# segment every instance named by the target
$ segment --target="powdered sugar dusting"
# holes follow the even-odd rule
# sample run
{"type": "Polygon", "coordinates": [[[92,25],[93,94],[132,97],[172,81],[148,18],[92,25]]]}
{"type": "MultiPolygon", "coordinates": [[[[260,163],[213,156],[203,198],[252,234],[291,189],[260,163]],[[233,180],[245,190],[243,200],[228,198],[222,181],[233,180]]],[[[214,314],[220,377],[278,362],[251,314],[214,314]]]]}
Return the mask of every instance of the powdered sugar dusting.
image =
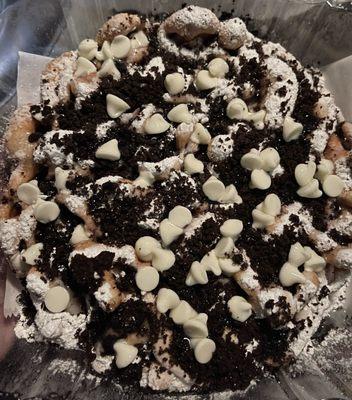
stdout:
{"type": "Polygon", "coordinates": [[[87,316],[83,314],[76,315],[72,315],[67,312],[52,314],[38,307],[36,316],[33,324],[29,325],[25,316],[21,312],[20,319],[15,328],[16,337],[25,339],[31,342],[35,341],[39,342],[44,341],[50,341],[51,343],[55,343],[67,349],[78,349],[78,339],[76,336],[77,331],[83,331],[85,328],[87,320],[87,316]]]}
{"type": "Polygon", "coordinates": [[[62,147],[60,147],[52,141],[54,137],[58,137],[58,139],[62,139],[66,136],[72,135],[74,132],[70,130],[55,130],[49,132],[45,134],[42,140],[40,145],[36,148],[33,155],[35,162],[40,163],[44,163],[47,161],[49,161],[56,166],[62,166],[66,165],[73,166],[73,155],[65,155],[62,147]]]}
{"type": "Polygon", "coordinates": [[[38,272],[32,272],[27,274],[26,281],[26,286],[29,291],[36,296],[36,300],[42,301],[45,295],[49,288],[49,284],[47,280],[41,279],[41,274],[38,272]]]}
{"type": "Polygon", "coordinates": [[[335,161],[335,172],[344,182],[347,187],[351,189],[352,187],[352,179],[351,170],[347,163],[348,163],[348,159],[344,157],[335,161]]]}
{"type": "Polygon", "coordinates": [[[268,77],[271,82],[268,88],[268,92],[263,104],[266,111],[265,122],[271,127],[280,127],[282,126],[285,115],[290,115],[294,108],[296,102],[298,91],[298,84],[296,75],[290,67],[284,62],[277,58],[270,57],[266,60],[266,64],[268,71],[268,77]],[[281,88],[285,88],[286,92],[284,98],[279,95],[281,88]],[[285,103],[284,111],[282,111],[282,104],[285,103]]]}
{"type": "Polygon", "coordinates": [[[114,358],[114,356],[110,356],[110,355],[105,356],[97,355],[95,359],[91,364],[93,369],[97,372],[101,374],[102,374],[110,369],[114,358]]]}
{"type": "Polygon", "coordinates": [[[115,125],[115,121],[112,120],[101,124],[97,126],[96,130],[96,134],[98,139],[102,139],[102,138],[106,137],[107,131],[112,127],[115,125]]]}
{"type": "Polygon", "coordinates": [[[312,135],[311,142],[313,148],[320,153],[322,153],[325,149],[329,136],[327,132],[323,130],[319,129],[318,129],[314,131],[313,131],[312,135]]]}
{"type": "Polygon", "coordinates": [[[104,282],[98,289],[98,290],[94,292],[94,295],[96,299],[102,308],[105,309],[106,307],[106,303],[107,305],[112,298],[113,298],[113,294],[111,292],[111,287],[109,283],[108,282],[104,282]]]}
{"type": "Polygon", "coordinates": [[[120,258],[124,259],[127,264],[133,265],[135,262],[135,252],[132,246],[127,245],[120,247],[116,247],[108,246],[101,244],[95,244],[90,246],[83,249],[78,249],[73,251],[70,255],[70,261],[77,254],[82,254],[89,258],[94,258],[104,251],[114,253],[114,261],[116,261],[120,258]]]}
{"type": "Polygon", "coordinates": [[[36,221],[33,215],[33,209],[31,206],[23,210],[18,218],[13,218],[1,221],[0,222],[0,226],[1,244],[2,248],[7,255],[12,255],[16,254],[18,247],[19,242],[21,238],[27,241],[31,239],[36,226],[36,221]]]}

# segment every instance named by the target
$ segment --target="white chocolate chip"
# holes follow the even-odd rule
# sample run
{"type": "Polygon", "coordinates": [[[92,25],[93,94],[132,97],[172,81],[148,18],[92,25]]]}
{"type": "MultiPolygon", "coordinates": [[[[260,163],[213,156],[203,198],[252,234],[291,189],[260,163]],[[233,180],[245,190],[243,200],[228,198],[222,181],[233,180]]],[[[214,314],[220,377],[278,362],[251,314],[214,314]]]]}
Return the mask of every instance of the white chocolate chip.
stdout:
{"type": "Polygon", "coordinates": [[[143,261],[152,261],[153,255],[155,249],[161,248],[161,244],[154,238],[149,236],[143,236],[137,240],[135,244],[135,248],[136,254],[139,259],[143,261]]]}
{"type": "Polygon", "coordinates": [[[251,150],[251,151],[242,156],[241,160],[240,162],[242,167],[248,170],[261,169],[262,169],[263,165],[263,160],[262,160],[260,152],[254,149],[251,150]]]}
{"type": "Polygon", "coordinates": [[[113,119],[118,117],[130,108],[128,104],[125,101],[118,97],[114,95],[110,94],[109,93],[106,97],[107,108],[107,112],[111,119],[112,117],[113,119]]]}
{"type": "Polygon", "coordinates": [[[298,184],[303,187],[311,182],[313,178],[316,171],[316,164],[312,161],[310,161],[306,164],[298,164],[295,169],[295,177],[298,184]]]}
{"type": "Polygon", "coordinates": [[[81,57],[80,56],[77,60],[75,75],[78,77],[86,75],[92,73],[96,72],[96,67],[92,62],[85,58],[81,57]]]}
{"type": "Polygon", "coordinates": [[[301,134],[302,134],[303,130],[303,126],[299,123],[294,121],[290,116],[286,116],[283,123],[283,137],[286,142],[290,142],[290,141],[298,139],[301,134]]]}
{"type": "Polygon", "coordinates": [[[274,217],[280,214],[281,210],[281,202],[279,198],[276,194],[271,194],[267,195],[264,201],[260,206],[259,204],[259,209],[265,213],[270,215],[274,217]]]}
{"type": "Polygon", "coordinates": [[[248,111],[248,108],[246,104],[243,100],[237,98],[231,100],[228,104],[226,110],[227,118],[239,120],[252,121],[257,129],[263,129],[265,116],[266,114],[264,110],[261,110],[257,112],[252,113],[248,111]]]}
{"type": "Polygon", "coordinates": [[[223,238],[219,240],[219,241],[215,247],[214,251],[216,256],[220,258],[230,257],[234,249],[234,242],[232,238],[230,237],[223,237],[223,238]]]}
{"type": "Polygon", "coordinates": [[[208,69],[210,73],[213,77],[224,78],[225,76],[229,71],[229,67],[227,63],[224,59],[220,58],[213,58],[208,65],[208,69]]]}
{"type": "Polygon", "coordinates": [[[99,159],[104,159],[112,161],[116,161],[120,159],[121,155],[118,147],[118,143],[116,139],[113,139],[109,141],[98,147],[98,148],[95,153],[95,157],[99,159]]]}
{"type": "Polygon", "coordinates": [[[43,116],[42,112],[38,112],[32,115],[35,120],[39,121],[39,122],[43,120],[43,116]]]}
{"type": "Polygon", "coordinates": [[[164,271],[169,269],[174,265],[175,261],[175,256],[173,252],[171,250],[159,248],[155,248],[153,251],[152,266],[159,271],[164,271]]]}
{"type": "Polygon", "coordinates": [[[80,57],[83,57],[89,60],[90,60],[94,59],[97,53],[98,45],[96,41],[92,39],[83,39],[79,44],[78,49],[78,53],[80,57]]]}
{"type": "Polygon", "coordinates": [[[237,98],[230,101],[227,106],[226,111],[227,116],[231,119],[235,119],[239,120],[244,119],[248,117],[248,108],[246,104],[243,100],[237,98]]]}
{"type": "Polygon", "coordinates": [[[116,67],[115,64],[112,59],[108,58],[110,59],[105,60],[102,65],[99,71],[98,72],[98,76],[101,78],[110,75],[116,80],[119,80],[121,77],[121,75],[119,71],[116,67]]]}
{"type": "Polygon", "coordinates": [[[216,201],[227,204],[231,203],[242,204],[242,199],[239,195],[234,185],[231,184],[226,187],[224,185],[221,181],[214,176],[211,176],[202,186],[203,191],[206,196],[212,201],[216,201]]]}
{"type": "Polygon", "coordinates": [[[167,115],[167,117],[170,121],[178,123],[191,123],[192,121],[192,114],[189,112],[187,104],[178,104],[178,105],[172,108],[167,115]]]}
{"type": "Polygon", "coordinates": [[[190,339],[190,347],[194,350],[196,346],[202,339],[200,338],[192,338],[194,339],[190,339]]]}
{"type": "Polygon", "coordinates": [[[27,183],[23,183],[18,187],[17,192],[17,196],[19,200],[25,203],[30,205],[36,203],[40,195],[40,191],[37,185],[36,181],[31,181],[27,183]]]}
{"type": "Polygon", "coordinates": [[[146,188],[152,186],[155,180],[154,176],[150,171],[146,171],[142,170],[144,171],[140,171],[138,178],[136,178],[133,182],[134,185],[142,188],[146,188]]]}
{"type": "Polygon", "coordinates": [[[223,274],[227,276],[231,276],[235,273],[239,271],[241,268],[241,266],[237,264],[234,263],[232,259],[226,258],[219,258],[219,265],[223,274]]]}
{"type": "Polygon", "coordinates": [[[233,296],[227,303],[229,310],[231,314],[232,318],[240,322],[243,322],[247,320],[252,314],[252,307],[250,303],[245,299],[241,296],[233,296]]]}
{"type": "Polygon", "coordinates": [[[194,354],[196,359],[198,363],[204,364],[208,363],[211,359],[216,349],[216,346],[214,341],[208,338],[204,338],[199,340],[195,346],[194,350],[194,354]]]}
{"type": "Polygon", "coordinates": [[[296,244],[291,245],[290,250],[288,257],[288,262],[292,265],[296,267],[297,267],[305,263],[309,258],[309,256],[306,251],[304,247],[298,242],[294,243],[296,244]]]}
{"type": "Polygon", "coordinates": [[[222,194],[224,193],[225,189],[225,187],[223,183],[218,179],[214,176],[211,176],[202,186],[203,191],[206,196],[211,200],[213,201],[217,201],[221,195],[222,194]]]}
{"type": "Polygon", "coordinates": [[[221,193],[219,199],[217,200],[221,203],[230,204],[237,203],[235,204],[240,204],[242,203],[242,199],[238,194],[237,190],[233,184],[229,184],[231,185],[226,186],[225,191],[221,193]]]}
{"type": "Polygon", "coordinates": [[[278,166],[280,162],[280,158],[279,154],[274,148],[268,147],[260,152],[260,156],[263,162],[262,168],[266,171],[272,171],[278,166]]]}
{"type": "Polygon", "coordinates": [[[168,220],[170,219],[165,219],[163,220],[162,220],[159,226],[159,228],[160,236],[164,245],[167,246],[173,242],[175,240],[181,235],[183,234],[183,229],[175,225],[168,220]]]}
{"type": "Polygon", "coordinates": [[[234,240],[236,240],[242,231],[243,229],[243,224],[241,220],[235,219],[228,219],[221,225],[220,230],[221,234],[225,237],[229,237],[233,239],[234,240]]]}
{"type": "Polygon", "coordinates": [[[136,274],[135,277],[136,284],[138,288],[142,291],[146,291],[147,292],[151,291],[157,287],[159,283],[159,274],[157,270],[153,267],[144,267],[138,269],[136,274]]]}
{"type": "Polygon", "coordinates": [[[192,219],[192,215],[190,211],[185,207],[181,206],[175,206],[169,213],[168,218],[171,223],[181,228],[183,228],[191,223],[192,219]]]}
{"type": "Polygon", "coordinates": [[[253,223],[252,226],[253,228],[257,228],[261,229],[266,227],[274,223],[275,219],[274,217],[261,211],[256,208],[257,209],[252,210],[253,223]]]}
{"type": "Polygon", "coordinates": [[[319,272],[323,271],[326,266],[326,262],[324,258],[320,256],[313,250],[309,247],[305,245],[304,249],[306,253],[309,257],[307,261],[305,261],[304,266],[305,271],[308,271],[319,272]]]}
{"type": "Polygon", "coordinates": [[[209,144],[211,141],[211,136],[208,130],[200,123],[196,123],[194,129],[190,138],[191,141],[198,144],[209,144]]]}
{"type": "Polygon", "coordinates": [[[262,169],[256,169],[252,171],[251,175],[251,179],[249,187],[252,189],[256,189],[265,190],[269,188],[271,184],[271,178],[269,174],[265,171],[262,169]]]}
{"type": "Polygon", "coordinates": [[[197,74],[195,81],[196,88],[199,90],[207,90],[215,88],[218,84],[218,78],[212,76],[208,70],[200,70],[197,74]]]}
{"type": "Polygon", "coordinates": [[[218,258],[217,257],[214,251],[215,250],[212,250],[206,254],[201,260],[200,263],[204,266],[206,271],[211,271],[214,275],[218,276],[221,275],[221,271],[218,258]]]}
{"type": "Polygon", "coordinates": [[[70,239],[70,243],[74,245],[85,241],[89,240],[89,237],[83,225],[82,224],[78,224],[74,229],[70,239]]]}
{"type": "Polygon", "coordinates": [[[186,335],[192,339],[197,338],[206,338],[208,335],[208,329],[205,321],[196,317],[199,317],[197,316],[195,317],[190,319],[185,322],[183,326],[184,331],[186,335]]]}
{"type": "Polygon", "coordinates": [[[61,286],[57,286],[50,288],[46,293],[44,298],[44,302],[46,307],[50,312],[55,313],[59,313],[64,311],[68,306],[70,302],[70,296],[68,290],[61,286]]]}
{"type": "Polygon", "coordinates": [[[104,41],[100,51],[99,50],[96,54],[96,58],[100,61],[108,60],[113,58],[113,55],[111,51],[111,47],[109,42],[108,41],[104,41]]]}
{"type": "Polygon", "coordinates": [[[131,47],[134,49],[148,46],[149,42],[148,38],[144,32],[143,30],[140,30],[135,33],[131,35],[131,47]]]}
{"type": "Polygon", "coordinates": [[[43,250],[43,243],[36,243],[25,250],[22,254],[22,258],[25,263],[29,265],[35,265],[39,258],[42,250],[43,250]]]}
{"type": "Polygon", "coordinates": [[[161,114],[157,113],[155,114],[154,114],[145,121],[144,127],[145,133],[150,134],[159,134],[164,132],[168,130],[170,126],[170,124],[165,120],[161,114]]]}
{"type": "Polygon", "coordinates": [[[322,196],[322,193],[320,189],[319,191],[319,181],[316,179],[312,179],[309,183],[297,190],[297,194],[302,197],[309,198],[317,198],[322,196]]]}
{"type": "Polygon", "coordinates": [[[174,308],[171,311],[169,315],[175,324],[179,325],[183,325],[185,322],[194,317],[197,316],[197,312],[191,307],[189,303],[183,300],[181,300],[179,304],[174,308]]]}
{"type": "Polygon", "coordinates": [[[334,165],[332,161],[327,159],[322,159],[319,164],[317,168],[317,170],[314,176],[317,180],[318,179],[322,184],[323,182],[327,176],[332,175],[334,170],[334,165]]]}
{"type": "Polygon", "coordinates": [[[322,184],[322,187],[325,194],[330,197],[338,197],[342,192],[344,188],[344,183],[341,179],[341,178],[336,175],[328,175],[324,180],[322,184]]]}
{"type": "Polygon", "coordinates": [[[195,158],[194,154],[187,154],[184,160],[184,164],[183,164],[185,172],[190,175],[198,173],[203,173],[204,171],[204,166],[203,162],[195,158]]]}
{"type": "Polygon", "coordinates": [[[261,229],[266,227],[274,223],[276,217],[281,211],[281,202],[277,195],[273,194],[269,194],[262,203],[258,204],[252,212],[253,222],[252,227],[261,229]]]}
{"type": "Polygon", "coordinates": [[[205,266],[197,261],[194,261],[191,266],[190,270],[186,278],[186,285],[188,286],[192,286],[197,284],[201,284],[203,285],[208,283],[208,279],[207,275],[206,268],[205,266]]]}
{"type": "Polygon", "coordinates": [[[136,346],[130,345],[124,341],[120,340],[115,343],[113,347],[116,354],[115,360],[117,368],[121,369],[126,367],[132,363],[136,358],[138,353],[138,350],[136,346]]]}
{"type": "Polygon", "coordinates": [[[55,202],[49,201],[42,201],[37,203],[34,207],[33,213],[36,220],[40,222],[45,224],[53,221],[57,219],[60,213],[60,210],[58,206],[55,202]]]}
{"type": "Polygon", "coordinates": [[[157,310],[161,313],[165,313],[170,310],[172,310],[177,307],[180,303],[180,301],[179,297],[176,292],[170,289],[165,288],[161,288],[158,293],[156,303],[157,310]]]}
{"type": "Polygon", "coordinates": [[[114,58],[122,59],[127,57],[128,53],[130,52],[131,46],[131,42],[129,38],[123,35],[118,35],[112,40],[110,48],[111,48],[111,52],[114,58]]]}
{"type": "Polygon", "coordinates": [[[56,167],[55,170],[55,186],[58,191],[66,189],[66,183],[71,172],[70,170],[64,170],[61,168],[60,167],[56,167]]]}
{"type": "Polygon", "coordinates": [[[279,277],[281,283],[284,287],[288,287],[293,285],[297,283],[305,283],[306,279],[304,275],[299,271],[297,266],[295,266],[288,262],[286,262],[282,267],[280,270],[279,277]]]}
{"type": "Polygon", "coordinates": [[[247,119],[245,120],[252,121],[254,125],[257,129],[263,129],[264,127],[264,121],[266,113],[264,110],[261,110],[254,113],[248,113],[247,119]]]}
{"type": "Polygon", "coordinates": [[[208,320],[208,315],[205,313],[200,313],[194,318],[204,323],[205,324],[207,324],[208,320]]]}
{"type": "Polygon", "coordinates": [[[184,90],[185,84],[185,80],[182,74],[178,73],[174,73],[166,75],[164,83],[166,89],[170,95],[175,95],[180,93],[184,90]]]}

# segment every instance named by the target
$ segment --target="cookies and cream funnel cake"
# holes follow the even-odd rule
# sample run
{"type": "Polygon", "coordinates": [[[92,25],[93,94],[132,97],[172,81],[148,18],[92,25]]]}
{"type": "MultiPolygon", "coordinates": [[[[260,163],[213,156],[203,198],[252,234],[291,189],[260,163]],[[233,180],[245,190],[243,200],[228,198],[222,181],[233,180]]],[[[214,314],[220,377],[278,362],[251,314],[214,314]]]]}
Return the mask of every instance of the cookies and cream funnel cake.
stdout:
{"type": "Polygon", "coordinates": [[[97,374],[128,384],[156,390],[183,391],[243,390],[266,375],[295,360],[340,297],[349,278],[352,259],[352,186],[351,171],[352,127],[337,108],[320,72],[302,65],[280,45],[259,39],[249,32],[242,19],[227,16],[219,19],[211,10],[191,5],[166,17],[149,19],[140,15],[123,13],[112,16],[93,38],[83,38],[77,50],[66,52],[48,64],[41,78],[41,103],[18,108],[10,121],[5,137],[11,174],[1,204],[0,238],[4,254],[25,288],[20,297],[21,315],[16,327],[16,335],[29,341],[47,341],[68,349],[80,349],[97,374]]]}

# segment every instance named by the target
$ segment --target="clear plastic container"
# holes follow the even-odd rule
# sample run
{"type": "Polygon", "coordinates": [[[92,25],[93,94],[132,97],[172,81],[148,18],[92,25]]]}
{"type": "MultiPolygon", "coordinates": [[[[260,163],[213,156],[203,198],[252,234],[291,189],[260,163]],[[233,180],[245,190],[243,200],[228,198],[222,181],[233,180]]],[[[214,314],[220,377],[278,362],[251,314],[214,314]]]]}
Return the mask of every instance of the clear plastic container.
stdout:
{"type": "MultiPolygon", "coordinates": [[[[168,1],[114,0],[0,0],[0,132],[4,130],[9,113],[16,107],[17,54],[19,50],[43,55],[56,56],[68,49],[75,49],[82,38],[95,36],[95,32],[109,16],[116,12],[133,9],[144,13],[168,12],[180,8],[184,0],[168,1]]],[[[351,3],[344,1],[243,0],[210,2],[205,0],[189,2],[213,8],[217,11],[231,11],[235,16],[246,17],[250,30],[256,31],[258,36],[279,42],[304,63],[323,66],[352,54],[352,22],[351,3]]],[[[80,352],[63,351],[47,344],[30,344],[23,341],[14,340],[10,350],[0,364],[0,398],[87,399],[164,399],[170,396],[166,394],[143,394],[137,389],[122,389],[113,381],[100,381],[91,376],[80,352]]],[[[320,358],[313,367],[302,368],[302,373],[293,378],[282,370],[277,377],[264,380],[244,395],[231,394],[202,396],[193,396],[192,398],[226,399],[317,400],[332,398],[352,399],[352,371],[343,367],[351,363],[351,347],[336,349],[336,358],[329,361],[329,369],[320,358]]],[[[346,315],[342,312],[329,319],[328,323],[339,326],[346,324],[346,315]]],[[[7,330],[2,321],[0,311],[0,350],[12,328],[7,330]]],[[[3,262],[0,266],[0,282],[4,280],[6,266],[3,262]]],[[[179,394],[169,397],[188,398],[192,396],[179,394]]],[[[352,329],[347,326],[345,335],[352,335],[352,329]]],[[[0,308],[3,289],[0,283],[0,308]]]]}

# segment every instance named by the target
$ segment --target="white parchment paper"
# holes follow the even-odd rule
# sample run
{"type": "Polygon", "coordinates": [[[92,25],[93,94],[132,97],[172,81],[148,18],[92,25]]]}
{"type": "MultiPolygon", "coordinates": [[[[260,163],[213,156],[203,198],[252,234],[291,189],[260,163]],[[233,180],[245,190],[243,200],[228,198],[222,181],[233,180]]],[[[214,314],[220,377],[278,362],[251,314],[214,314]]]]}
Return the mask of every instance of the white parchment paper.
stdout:
{"type": "Polygon", "coordinates": [[[40,84],[41,74],[43,70],[46,65],[51,59],[50,57],[42,56],[24,52],[19,51],[19,56],[18,66],[17,85],[17,103],[18,107],[30,103],[35,104],[40,102],[40,84]]]}
{"type": "MultiPolygon", "coordinates": [[[[18,106],[30,103],[34,104],[40,102],[40,77],[42,71],[51,58],[47,57],[23,52],[19,52],[18,74],[17,87],[17,96],[18,106]]],[[[323,72],[330,90],[333,94],[336,100],[337,105],[341,108],[346,120],[352,121],[352,56],[350,56],[328,65],[324,67],[323,72]]],[[[6,288],[4,306],[4,313],[5,317],[9,317],[13,315],[18,315],[16,300],[17,295],[20,293],[20,285],[15,284],[15,277],[8,270],[8,276],[6,284],[6,288]]]]}
{"type": "Polygon", "coordinates": [[[352,122],[352,55],[330,64],[322,68],[323,73],[326,79],[326,82],[329,89],[334,95],[337,106],[340,107],[343,113],[346,120],[352,122]]]}

